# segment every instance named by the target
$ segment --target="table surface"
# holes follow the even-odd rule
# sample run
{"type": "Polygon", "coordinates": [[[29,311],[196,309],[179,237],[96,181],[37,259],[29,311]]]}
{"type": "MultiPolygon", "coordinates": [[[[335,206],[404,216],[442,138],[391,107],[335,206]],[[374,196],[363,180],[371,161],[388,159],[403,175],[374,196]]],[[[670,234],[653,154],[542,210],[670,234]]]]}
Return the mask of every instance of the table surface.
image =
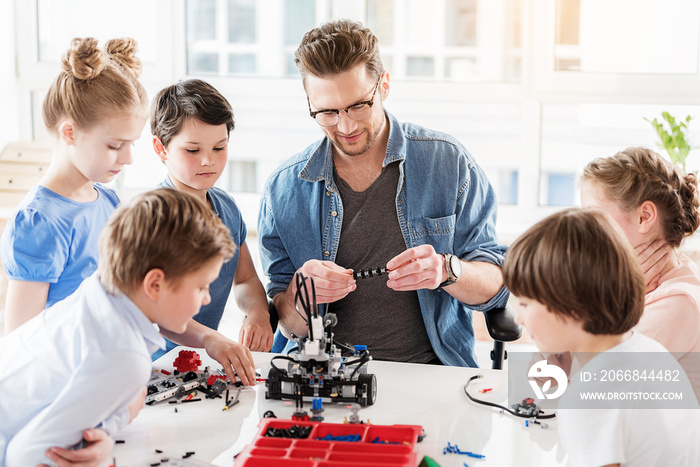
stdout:
{"type": "MultiPolygon", "coordinates": [[[[375,405],[359,410],[361,420],[377,425],[405,424],[423,426],[426,438],[416,445],[418,463],[427,454],[441,466],[521,466],[557,466],[566,464],[566,456],[558,440],[556,419],[546,420],[549,428],[543,429],[535,425],[525,426],[525,420],[470,401],[464,393],[464,385],[475,373],[484,375],[469,386],[470,394],[505,406],[507,397],[507,373],[499,370],[481,369],[371,361],[367,370],[377,377],[377,397],[375,405]],[[456,454],[442,454],[448,442],[461,449],[487,456],[479,460],[456,454]],[[479,394],[479,388],[493,388],[488,393],[479,394]]],[[[171,404],[164,401],[145,407],[134,421],[115,437],[121,444],[116,444],[106,466],[115,461],[117,467],[156,465],[204,466],[211,465],[229,467],[233,465],[233,456],[254,440],[263,413],[271,409],[279,419],[290,419],[295,407],[292,401],[266,400],[264,382],[254,387],[244,388],[240,394],[240,403],[225,412],[222,399],[204,399],[193,403],[171,404]],[[195,452],[185,460],[181,458],[188,452],[195,452]]],[[[352,413],[345,404],[324,404],[324,422],[341,423],[352,413]]],[[[155,369],[172,370],[172,364],[182,347],[178,347],[154,362],[155,369]]],[[[268,374],[270,358],[275,354],[253,352],[255,363],[263,378],[268,374]]],[[[202,349],[189,349],[197,351],[205,367],[220,368],[202,349]]],[[[310,402],[304,407],[310,410],[310,402]]]]}

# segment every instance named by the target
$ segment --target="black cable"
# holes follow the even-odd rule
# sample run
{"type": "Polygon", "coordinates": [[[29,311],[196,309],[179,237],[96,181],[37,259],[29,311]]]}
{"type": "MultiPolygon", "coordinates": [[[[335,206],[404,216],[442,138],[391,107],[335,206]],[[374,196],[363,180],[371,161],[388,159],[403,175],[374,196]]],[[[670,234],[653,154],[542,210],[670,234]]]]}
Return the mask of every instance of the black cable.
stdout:
{"type": "Polygon", "coordinates": [[[337,341],[335,341],[335,345],[342,348],[343,349],[350,352],[355,353],[355,349],[352,345],[344,343],[337,341]]]}
{"type": "Polygon", "coordinates": [[[287,371],[280,368],[279,368],[274,364],[274,360],[281,359],[290,361],[294,363],[298,362],[293,358],[281,355],[279,355],[271,358],[270,363],[271,367],[272,367],[280,371],[287,371]]]}
{"type": "MultiPolygon", "coordinates": [[[[307,285],[306,280],[302,273],[298,272],[295,277],[297,289],[295,296],[295,307],[300,315],[301,315],[297,307],[297,302],[304,311],[306,315],[306,321],[308,328],[308,332],[310,340],[314,341],[313,331],[312,318],[318,316],[318,310],[312,310],[312,302],[307,285]]],[[[316,302],[315,285],[312,277],[307,278],[311,284],[313,300],[313,307],[316,308],[316,302]]]]}
{"type": "Polygon", "coordinates": [[[297,306],[297,301],[301,298],[299,285],[298,276],[302,274],[298,272],[296,276],[295,274],[295,279],[297,282],[297,289],[295,293],[294,302],[294,309],[305,322],[308,327],[309,323],[308,317],[303,315],[299,310],[297,306]]]}
{"type": "Polygon", "coordinates": [[[311,284],[312,294],[313,305],[312,306],[312,314],[314,318],[318,318],[318,311],[316,299],[315,287],[315,283],[313,279],[314,278],[309,277],[309,280],[311,284]]]}
{"type": "Polygon", "coordinates": [[[477,399],[470,395],[468,391],[468,387],[471,382],[476,379],[482,378],[484,375],[473,375],[467,382],[464,387],[465,393],[470,400],[476,403],[483,405],[494,407],[507,412],[513,415],[522,418],[548,419],[553,418],[557,415],[555,413],[544,415],[539,415],[545,413],[540,410],[538,414],[533,417],[525,414],[521,414],[501,405],[487,401],[477,399]]]}
{"type": "Polygon", "coordinates": [[[360,368],[371,360],[369,353],[365,350],[358,360],[354,361],[347,363],[346,361],[346,367],[350,364],[355,364],[356,361],[360,363],[359,364],[351,374],[349,378],[351,380],[360,368]]]}
{"type": "Polygon", "coordinates": [[[361,363],[364,361],[368,361],[369,359],[369,351],[365,350],[354,360],[349,360],[350,356],[345,360],[347,360],[344,364],[347,366],[353,365],[357,363],[361,363]]]}

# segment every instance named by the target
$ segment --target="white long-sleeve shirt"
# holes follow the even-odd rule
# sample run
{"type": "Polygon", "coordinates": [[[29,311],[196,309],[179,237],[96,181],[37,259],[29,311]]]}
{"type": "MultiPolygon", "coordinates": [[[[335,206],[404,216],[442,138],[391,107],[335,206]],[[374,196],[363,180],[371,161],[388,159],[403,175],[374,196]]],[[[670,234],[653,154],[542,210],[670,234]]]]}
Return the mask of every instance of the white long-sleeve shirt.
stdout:
{"type": "Polygon", "coordinates": [[[43,454],[52,446],[70,447],[81,441],[84,429],[100,427],[113,434],[128,423],[128,405],[149,379],[151,372],[151,352],[166,345],[159,330],[128,297],[122,294],[114,297],[105,291],[97,276],[93,273],[71,296],[49,308],[8,335],[0,350],[0,466],[24,466],[50,462],[43,454]]]}

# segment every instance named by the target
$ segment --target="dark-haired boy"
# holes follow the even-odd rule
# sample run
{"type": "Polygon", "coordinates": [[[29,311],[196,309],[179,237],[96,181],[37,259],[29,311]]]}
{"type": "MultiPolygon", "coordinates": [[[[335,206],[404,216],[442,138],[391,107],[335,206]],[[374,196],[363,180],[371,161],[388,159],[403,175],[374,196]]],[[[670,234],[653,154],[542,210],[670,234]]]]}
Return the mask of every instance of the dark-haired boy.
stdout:
{"type": "Polygon", "coordinates": [[[504,282],[518,301],[516,321],[526,327],[538,348],[544,352],[572,352],[580,367],[558,403],[559,433],[572,466],[641,466],[700,465],[700,414],[692,387],[678,362],[657,342],[631,330],[643,313],[645,284],[640,266],[632,249],[619,228],[609,216],[600,211],[569,209],[546,218],[528,230],[508,249],[503,268],[504,282]],[[613,400],[588,404],[582,393],[617,393],[627,397],[631,392],[642,394],[649,389],[650,380],[618,381],[614,385],[604,381],[604,371],[621,365],[636,369],[645,367],[645,357],[678,377],[678,383],[668,387],[682,394],[684,401],[645,401],[642,396],[638,403],[622,404],[613,400]],[[584,385],[583,374],[596,375],[596,379],[584,385]],[[629,352],[646,352],[636,357],[629,352]]]}
{"type": "MultiPolygon", "coordinates": [[[[230,230],[232,238],[238,249],[233,258],[223,267],[219,276],[211,287],[212,302],[205,306],[182,334],[168,333],[167,352],[177,344],[205,348],[208,354],[221,363],[231,376],[231,367],[238,368],[238,360],[244,356],[243,346],[255,351],[269,351],[273,344],[267,298],[254,266],[246,241],[247,230],[241,214],[233,198],[224,190],[214,186],[224,171],[227,162],[229,137],[234,128],[234,116],[230,103],[210,84],[197,79],[179,82],[160,91],[153,101],[150,118],[154,149],[167,168],[169,176],[159,185],[187,192],[196,196],[207,204],[230,230]],[[232,288],[239,308],[247,315],[239,335],[240,345],[217,332],[232,288]]],[[[152,358],[160,357],[165,352],[156,352],[152,358]]],[[[247,384],[255,379],[243,380],[247,384]]]]}

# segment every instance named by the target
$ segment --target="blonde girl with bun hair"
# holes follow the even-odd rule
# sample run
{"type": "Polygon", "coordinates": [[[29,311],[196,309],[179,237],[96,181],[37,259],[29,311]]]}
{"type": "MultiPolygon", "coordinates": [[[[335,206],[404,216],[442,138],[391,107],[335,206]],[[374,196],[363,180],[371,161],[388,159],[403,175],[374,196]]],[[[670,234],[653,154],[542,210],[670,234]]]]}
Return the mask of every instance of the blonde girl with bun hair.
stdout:
{"type": "Polygon", "coordinates": [[[584,207],[597,208],[609,213],[620,226],[634,249],[645,276],[646,288],[644,312],[634,330],[646,335],[659,342],[677,358],[692,382],[696,396],[700,396],[700,274],[696,264],[680,251],[681,242],[696,231],[700,225],[700,199],[697,176],[693,173],[684,173],[654,151],[641,147],[631,147],[607,158],[597,158],[586,166],[581,177],[581,202],[584,207]]]}
{"type": "Polygon", "coordinates": [[[142,66],[136,55],[137,42],[129,38],[109,40],[101,50],[95,38],[75,38],[62,59],[61,70],[51,86],[43,103],[43,115],[46,128],[56,138],[51,163],[46,173],[21,202],[6,226],[0,244],[3,267],[9,279],[5,308],[5,333],[10,332],[46,308],[65,298],[77,289],[81,282],[96,270],[98,257],[98,237],[108,218],[120,201],[113,190],[102,185],[113,180],[125,166],[132,162],[132,143],[139,138],[146,121],[148,100],[145,90],[138,80],[142,66]]]}

